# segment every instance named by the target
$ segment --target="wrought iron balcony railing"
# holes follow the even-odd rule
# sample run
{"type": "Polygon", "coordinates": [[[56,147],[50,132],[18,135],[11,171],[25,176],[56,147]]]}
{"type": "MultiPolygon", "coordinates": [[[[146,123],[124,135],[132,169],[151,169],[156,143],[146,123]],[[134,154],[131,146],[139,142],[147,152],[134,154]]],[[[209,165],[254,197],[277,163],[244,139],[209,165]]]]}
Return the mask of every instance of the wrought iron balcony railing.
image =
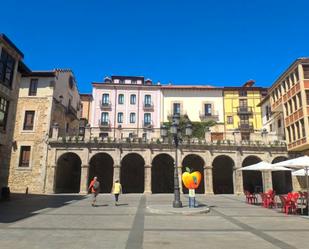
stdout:
{"type": "Polygon", "coordinates": [[[254,129],[253,123],[252,122],[248,122],[247,124],[247,122],[243,123],[244,122],[239,122],[238,125],[239,130],[244,131],[253,131],[254,129]]]}
{"type": "Polygon", "coordinates": [[[253,113],[252,108],[253,107],[244,106],[240,106],[238,107],[237,108],[237,112],[238,116],[240,114],[247,114],[249,115],[253,113]]]}
{"type": "Polygon", "coordinates": [[[100,104],[101,109],[111,109],[112,105],[110,101],[102,101],[101,99],[100,104]]]}

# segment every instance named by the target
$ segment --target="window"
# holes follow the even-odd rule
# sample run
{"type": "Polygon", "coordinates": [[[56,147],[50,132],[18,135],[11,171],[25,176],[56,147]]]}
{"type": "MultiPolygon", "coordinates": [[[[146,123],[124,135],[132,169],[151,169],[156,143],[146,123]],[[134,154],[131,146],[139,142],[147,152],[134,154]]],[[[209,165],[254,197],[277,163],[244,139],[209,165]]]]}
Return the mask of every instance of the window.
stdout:
{"type": "Polygon", "coordinates": [[[136,113],[130,113],[130,123],[135,123],[136,121],[136,113]]]}
{"type": "Polygon", "coordinates": [[[9,101],[8,101],[5,99],[0,97],[0,130],[5,130],[6,126],[7,119],[9,107],[9,101]]]}
{"type": "Polygon", "coordinates": [[[23,129],[24,130],[33,130],[34,121],[35,111],[26,111],[25,114],[23,129]]]}
{"type": "Polygon", "coordinates": [[[118,123],[123,123],[123,112],[119,112],[117,117],[118,123]]]}
{"type": "Polygon", "coordinates": [[[306,102],[308,106],[309,104],[309,91],[307,89],[306,94],[306,102]]]}
{"type": "Polygon", "coordinates": [[[291,131],[290,127],[287,128],[288,134],[289,142],[293,141],[291,139],[291,131]]]}
{"type": "Polygon", "coordinates": [[[286,116],[290,115],[289,114],[288,104],[286,103],[284,104],[285,108],[286,116]]]}
{"type": "Polygon", "coordinates": [[[109,116],[108,112],[102,112],[101,115],[101,124],[106,125],[108,124],[109,120],[109,116]]]}
{"type": "Polygon", "coordinates": [[[267,122],[270,118],[269,107],[269,106],[267,106],[265,107],[266,117],[267,122]]]}
{"type": "Polygon", "coordinates": [[[20,154],[19,167],[29,167],[30,161],[30,156],[31,146],[21,146],[20,150],[20,154]]]}
{"type": "Polygon", "coordinates": [[[131,105],[135,105],[136,103],[136,95],[135,94],[131,94],[130,97],[130,103],[131,105]]]}
{"type": "Polygon", "coordinates": [[[2,84],[8,87],[11,87],[12,85],[14,70],[15,65],[15,61],[12,56],[11,56],[7,53],[5,49],[2,48],[2,51],[0,57],[0,84],[2,84]]]}
{"type": "Polygon", "coordinates": [[[173,114],[180,114],[180,103],[173,103],[173,114]]]}
{"type": "Polygon", "coordinates": [[[281,119],[278,119],[277,124],[278,124],[278,128],[281,128],[281,119]]]}
{"type": "Polygon", "coordinates": [[[102,95],[102,105],[108,105],[109,103],[109,94],[106,94],[106,93],[102,95]]]}
{"type": "Polygon", "coordinates": [[[68,121],[65,125],[66,134],[67,133],[69,133],[69,125],[68,121]]]}
{"type": "Polygon", "coordinates": [[[31,96],[36,96],[37,94],[38,79],[31,79],[29,88],[29,92],[28,95],[31,96]]]}
{"type": "Polygon", "coordinates": [[[247,95],[247,91],[245,90],[240,90],[239,92],[239,96],[242,97],[246,97],[247,95]]]}
{"type": "Polygon", "coordinates": [[[298,108],[296,96],[294,96],[293,99],[294,107],[294,111],[298,110],[298,108]]]}
{"type": "Polygon", "coordinates": [[[227,116],[227,123],[229,124],[233,124],[233,116],[227,116]]]}
{"type": "Polygon", "coordinates": [[[300,139],[301,138],[300,131],[299,122],[297,122],[295,123],[296,127],[297,135],[297,139],[300,139]]]}
{"type": "Polygon", "coordinates": [[[243,99],[239,100],[239,103],[240,107],[247,107],[248,106],[247,103],[247,99],[243,99]]]}
{"type": "Polygon", "coordinates": [[[144,105],[147,107],[151,106],[151,95],[145,95],[144,100],[144,105]]]}
{"type": "Polygon", "coordinates": [[[270,124],[269,128],[271,133],[273,130],[272,124],[270,124]]]}
{"type": "Polygon", "coordinates": [[[204,110],[205,116],[211,116],[212,114],[212,104],[205,104],[204,106],[204,110]]]}
{"type": "Polygon", "coordinates": [[[302,137],[305,137],[306,135],[304,123],[304,119],[301,119],[300,121],[302,133],[302,137]]]}
{"type": "Polygon", "coordinates": [[[124,94],[119,94],[118,97],[118,104],[124,104],[124,94]]]}
{"type": "Polygon", "coordinates": [[[151,123],[151,114],[149,113],[145,113],[144,116],[144,124],[146,125],[150,125],[151,123]]]}
{"type": "Polygon", "coordinates": [[[131,83],[132,84],[137,84],[137,81],[136,80],[132,80],[131,83]]]}

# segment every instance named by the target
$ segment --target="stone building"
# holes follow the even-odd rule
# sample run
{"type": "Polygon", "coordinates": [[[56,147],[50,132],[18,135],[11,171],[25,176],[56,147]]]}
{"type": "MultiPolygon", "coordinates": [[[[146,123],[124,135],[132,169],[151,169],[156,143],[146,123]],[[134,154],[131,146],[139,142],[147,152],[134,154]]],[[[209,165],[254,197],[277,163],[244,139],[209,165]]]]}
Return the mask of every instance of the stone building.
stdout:
{"type": "Polygon", "coordinates": [[[58,126],[58,134],[64,140],[69,136],[77,134],[79,126],[79,119],[81,102],[74,76],[71,70],[56,69],[52,71],[30,71],[22,74],[21,83],[16,113],[15,131],[13,139],[14,143],[12,151],[10,167],[9,184],[12,191],[17,192],[24,192],[26,191],[38,193],[42,193],[45,189],[45,185],[48,145],[48,140],[52,133],[52,125],[58,126]]]}
{"type": "Polygon", "coordinates": [[[6,35],[0,33],[0,162],[0,188],[8,185],[8,176],[11,153],[12,146],[14,146],[13,139],[14,125],[16,117],[15,113],[16,113],[17,98],[18,96],[21,72],[27,69],[22,62],[24,56],[22,52],[12,43],[6,35]]]}
{"type": "MultiPolygon", "coordinates": [[[[111,191],[113,181],[119,178],[123,186],[124,193],[173,193],[173,178],[175,155],[175,148],[173,144],[162,141],[158,143],[149,141],[126,141],[122,140],[110,141],[93,139],[92,128],[87,126],[82,140],[64,141],[57,136],[57,127],[54,127],[53,137],[49,141],[46,187],[45,191],[49,193],[75,192],[85,193],[91,178],[96,175],[102,183],[101,191],[107,193],[111,191]],[[63,179],[66,179],[66,186],[62,185],[63,179]]],[[[244,189],[252,191],[262,191],[262,177],[261,172],[247,172],[237,171],[237,169],[256,163],[262,160],[272,163],[287,159],[286,145],[274,143],[268,144],[256,144],[239,141],[231,144],[225,143],[215,143],[210,140],[203,140],[198,142],[185,140],[179,147],[177,167],[180,176],[187,166],[201,172],[204,179],[196,193],[221,194],[241,194],[244,189]]],[[[268,188],[273,186],[278,193],[286,193],[292,189],[291,176],[274,175],[270,173],[265,175],[268,188]]]]}

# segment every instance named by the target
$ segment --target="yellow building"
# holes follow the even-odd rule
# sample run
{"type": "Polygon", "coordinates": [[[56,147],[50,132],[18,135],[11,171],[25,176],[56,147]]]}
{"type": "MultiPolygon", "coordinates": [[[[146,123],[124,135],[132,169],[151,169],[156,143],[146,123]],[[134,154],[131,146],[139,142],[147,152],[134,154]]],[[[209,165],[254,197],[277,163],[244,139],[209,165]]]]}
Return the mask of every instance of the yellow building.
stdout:
{"type": "Polygon", "coordinates": [[[258,105],[263,97],[267,95],[267,89],[260,87],[253,87],[254,81],[248,81],[241,87],[224,87],[223,91],[224,103],[224,115],[225,131],[240,130],[243,139],[249,140],[251,132],[262,129],[262,124],[261,109],[258,105]]]}

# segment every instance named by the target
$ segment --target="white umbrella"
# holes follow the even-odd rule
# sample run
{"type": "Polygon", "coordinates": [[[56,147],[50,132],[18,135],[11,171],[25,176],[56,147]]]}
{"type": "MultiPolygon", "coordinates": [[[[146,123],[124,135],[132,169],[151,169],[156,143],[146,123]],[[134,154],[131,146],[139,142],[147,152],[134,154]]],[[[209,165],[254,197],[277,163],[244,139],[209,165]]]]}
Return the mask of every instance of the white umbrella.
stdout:
{"type": "Polygon", "coordinates": [[[297,170],[293,172],[292,173],[293,176],[305,176],[306,174],[305,169],[301,169],[297,170]]]}
{"type": "Polygon", "coordinates": [[[263,161],[260,162],[249,166],[243,167],[237,170],[242,171],[261,171],[263,176],[263,190],[266,191],[265,184],[265,178],[263,173],[265,172],[278,171],[290,171],[292,170],[284,167],[278,166],[274,166],[274,164],[271,164],[267,162],[263,161]]]}
{"type": "MultiPolygon", "coordinates": [[[[306,177],[306,182],[307,192],[308,194],[309,192],[308,176],[309,164],[309,157],[307,156],[303,156],[301,157],[300,157],[292,159],[274,164],[274,165],[279,167],[280,166],[288,167],[294,169],[303,169],[306,177]]],[[[307,194],[307,203],[308,217],[309,215],[309,209],[308,205],[309,201],[309,195],[307,194]]]]}

